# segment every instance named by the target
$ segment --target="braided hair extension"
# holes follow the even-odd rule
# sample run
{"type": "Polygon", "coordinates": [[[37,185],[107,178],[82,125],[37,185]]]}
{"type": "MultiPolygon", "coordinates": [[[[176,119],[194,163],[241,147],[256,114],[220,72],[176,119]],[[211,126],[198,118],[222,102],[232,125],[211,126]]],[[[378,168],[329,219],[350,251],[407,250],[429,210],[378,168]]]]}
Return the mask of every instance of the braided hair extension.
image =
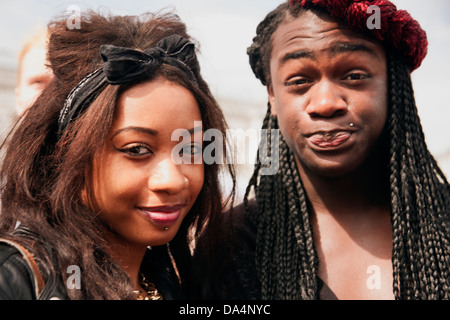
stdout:
{"type": "MultiPolygon", "coordinates": [[[[317,284],[318,258],[314,248],[312,230],[306,196],[296,165],[294,155],[280,134],[279,147],[279,172],[274,175],[258,175],[262,164],[258,158],[256,167],[245,194],[244,203],[248,213],[248,197],[252,187],[254,188],[258,207],[258,221],[255,221],[257,230],[256,264],[259,278],[262,285],[261,292],[263,299],[318,299],[317,284]]],[[[261,129],[279,129],[276,117],[272,116],[269,107],[261,129]]],[[[266,149],[271,150],[269,141],[266,149]]]]}
{"type": "Polygon", "coordinates": [[[389,92],[390,96],[388,130],[390,134],[390,171],[391,199],[393,231],[393,247],[394,293],[397,298],[408,299],[450,299],[450,279],[449,275],[450,261],[449,233],[450,189],[447,179],[428,150],[425,141],[415,103],[410,74],[405,65],[395,55],[390,54],[389,64],[390,84],[389,92]]]}
{"type": "MultiPolygon", "coordinates": [[[[402,60],[388,51],[389,95],[389,116],[386,126],[387,146],[385,152],[389,154],[389,171],[393,236],[392,264],[393,268],[393,292],[396,299],[450,299],[450,280],[449,273],[450,261],[449,238],[450,186],[445,176],[428,150],[415,104],[409,69],[402,60]]],[[[253,221],[257,230],[256,247],[256,265],[263,299],[317,299],[319,295],[317,282],[318,260],[313,241],[313,234],[309,214],[309,204],[295,162],[295,157],[280,133],[279,144],[279,171],[274,175],[260,175],[262,164],[258,156],[253,174],[246,190],[244,201],[246,212],[250,214],[248,197],[253,187],[258,207],[258,215],[253,221]]],[[[253,44],[248,50],[251,65],[257,78],[264,84],[270,83],[268,61],[271,51],[271,36],[286,16],[289,7],[283,4],[269,14],[259,26],[253,44]]],[[[269,106],[261,129],[279,129],[276,117],[272,116],[269,106]]],[[[266,148],[270,151],[271,138],[267,140],[266,148]]]]}

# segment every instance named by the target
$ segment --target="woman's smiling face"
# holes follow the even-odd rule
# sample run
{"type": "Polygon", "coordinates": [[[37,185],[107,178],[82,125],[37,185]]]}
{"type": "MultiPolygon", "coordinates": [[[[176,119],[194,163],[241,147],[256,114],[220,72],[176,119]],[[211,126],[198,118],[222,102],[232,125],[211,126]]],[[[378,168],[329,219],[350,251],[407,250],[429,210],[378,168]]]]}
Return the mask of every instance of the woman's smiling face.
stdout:
{"type": "Polygon", "coordinates": [[[109,228],[119,241],[148,246],[162,245],[172,240],[185,217],[193,205],[202,188],[204,179],[204,170],[203,163],[197,164],[193,161],[184,161],[180,164],[175,164],[172,160],[172,149],[180,142],[171,140],[172,133],[177,129],[186,129],[192,133],[191,140],[183,149],[183,156],[188,160],[202,152],[201,141],[194,141],[194,122],[202,120],[198,104],[192,93],[187,89],[162,78],[138,84],[124,91],[119,97],[116,118],[110,131],[109,138],[101,152],[95,157],[93,172],[93,185],[89,199],[90,205],[109,228]]]}
{"type": "Polygon", "coordinates": [[[276,115],[283,135],[290,148],[294,151],[301,169],[308,170],[324,176],[341,176],[354,171],[367,159],[383,130],[387,115],[387,67],[384,48],[379,44],[354,32],[335,21],[311,11],[305,11],[296,18],[290,17],[278,27],[272,38],[272,51],[270,65],[271,82],[268,89],[272,113],[276,115]]]}

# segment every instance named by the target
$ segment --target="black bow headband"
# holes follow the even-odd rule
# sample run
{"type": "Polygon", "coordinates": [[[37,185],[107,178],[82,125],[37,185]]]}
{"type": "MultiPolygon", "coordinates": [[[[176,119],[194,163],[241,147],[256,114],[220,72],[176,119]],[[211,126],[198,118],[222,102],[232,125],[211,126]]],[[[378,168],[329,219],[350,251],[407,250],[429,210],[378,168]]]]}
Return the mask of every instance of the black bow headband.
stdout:
{"type": "Polygon", "coordinates": [[[118,47],[111,45],[101,45],[100,50],[101,56],[104,62],[103,67],[93,72],[84,78],[69,94],[60,113],[58,121],[58,137],[60,137],[69,124],[83,113],[108,84],[118,85],[135,81],[144,80],[150,77],[158,68],[162,63],[174,66],[185,72],[192,82],[197,83],[196,78],[193,72],[188,66],[191,60],[195,59],[195,45],[191,42],[183,37],[178,35],[173,35],[160,40],[156,46],[142,52],[128,48],[118,47]]]}

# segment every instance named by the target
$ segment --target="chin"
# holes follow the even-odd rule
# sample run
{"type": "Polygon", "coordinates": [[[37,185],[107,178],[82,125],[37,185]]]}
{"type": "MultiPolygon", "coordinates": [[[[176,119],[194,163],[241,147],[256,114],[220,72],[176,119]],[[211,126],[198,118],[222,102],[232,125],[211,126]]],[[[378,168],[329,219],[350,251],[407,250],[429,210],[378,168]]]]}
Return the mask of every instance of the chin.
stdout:
{"type": "Polygon", "coordinates": [[[317,174],[325,178],[336,179],[341,178],[347,176],[353,172],[352,170],[346,170],[342,168],[323,168],[325,169],[321,169],[317,174]]]}
{"type": "Polygon", "coordinates": [[[361,164],[347,160],[329,159],[320,159],[316,161],[310,162],[302,166],[307,168],[306,172],[325,178],[339,178],[347,176],[357,171],[361,164]]]}
{"type": "Polygon", "coordinates": [[[172,238],[168,240],[155,241],[151,241],[147,243],[147,246],[152,247],[156,247],[165,245],[170,242],[173,238],[172,238]]]}
{"type": "Polygon", "coordinates": [[[148,246],[161,246],[166,244],[173,240],[177,232],[177,230],[170,230],[170,229],[166,231],[159,231],[152,234],[151,239],[148,240],[147,243],[148,246]]]}

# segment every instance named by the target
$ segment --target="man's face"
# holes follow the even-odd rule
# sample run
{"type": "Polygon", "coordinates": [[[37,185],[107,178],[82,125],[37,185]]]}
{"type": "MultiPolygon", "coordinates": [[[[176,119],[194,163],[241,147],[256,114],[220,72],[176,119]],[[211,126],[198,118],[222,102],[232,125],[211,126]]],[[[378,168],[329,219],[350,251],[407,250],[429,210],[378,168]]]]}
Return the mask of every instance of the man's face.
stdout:
{"type": "Polygon", "coordinates": [[[282,23],[273,35],[272,52],[270,64],[271,82],[268,88],[272,114],[277,116],[280,128],[287,143],[296,156],[299,170],[312,172],[322,176],[337,177],[353,172],[367,159],[382,131],[387,118],[387,68],[385,51],[381,45],[352,31],[327,17],[306,10],[297,18],[290,17],[282,23]]]}

